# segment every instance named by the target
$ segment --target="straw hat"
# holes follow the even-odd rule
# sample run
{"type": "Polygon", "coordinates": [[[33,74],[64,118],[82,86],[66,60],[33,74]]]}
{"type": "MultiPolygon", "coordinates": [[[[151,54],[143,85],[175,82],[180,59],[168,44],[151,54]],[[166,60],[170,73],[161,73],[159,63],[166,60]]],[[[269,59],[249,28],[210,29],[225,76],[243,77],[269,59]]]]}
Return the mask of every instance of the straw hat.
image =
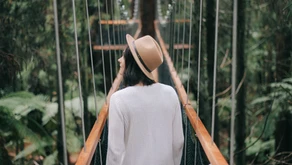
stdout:
{"type": "Polygon", "coordinates": [[[160,65],[161,65],[163,61],[163,57],[161,49],[157,42],[150,36],[148,35],[142,37],[135,40],[131,35],[127,34],[126,37],[127,42],[131,52],[136,62],[144,74],[149,78],[153,80],[154,80],[153,74],[151,72],[156,69],[160,65]]]}

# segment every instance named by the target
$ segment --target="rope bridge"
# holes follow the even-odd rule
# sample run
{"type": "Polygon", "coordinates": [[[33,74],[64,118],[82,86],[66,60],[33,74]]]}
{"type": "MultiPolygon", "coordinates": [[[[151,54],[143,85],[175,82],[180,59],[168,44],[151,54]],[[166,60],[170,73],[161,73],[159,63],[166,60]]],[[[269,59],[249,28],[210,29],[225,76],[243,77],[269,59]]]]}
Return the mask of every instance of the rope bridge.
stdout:
{"type": "MultiPolygon", "coordinates": [[[[194,109],[189,98],[191,53],[194,48],[192,41],[192,29],[193,19],[192,17],[194,2],[185,0],[177,2],[174,1],[165,8],[166,12],[163,14],[161,1],[157,0],[157,7],[158,15],[156,21],[154,22],[156,35],[158,41],[162,49],[167,67],[172,80],[172,85],[175,86],[177,92],[184,110],[185,118],[184,122],[185,142],[182,164],[204,164],[202,154],[200,153],[202,148],[209,164],[216,165],[223,165],[228,164],[220,151],[214,142],[214,118],[216,78],[216,71],[218,22],[219,0],[217,0],[217,5],[215,39],[214,85],[212,113],[212,125],[211,136],[202,122],[199,117],[199,92],[197,94],[197,110],[194,109]],[[186,90],[181,80],[184,76],[184,62],[187,61],[187,81],[186,90]],[[188,145],[194,145],[193,154],[188,154],[188,145]],[[180,57],[181,62],[180,75],[178,73],[179,68],[178,63],[180,57]],[[187,125],[191,125],[193,129],[189,129],[187,125]],[[184,58],[185,54],[189,55],[187,59],[184,58]]],[[[100,39],[96,41],[97,45],[92,44],[90,32],[90,25],[88,21],[88,38],[89,42],[92,74],[94,75],[93,58],[93,51],[101,51],[103,68],[104,92],[106,96],[105,102],[99,111],[95,102],[97,118],[87,139],[85,138],[84,127],[84,120],[82,118],[84,146],[80,153],[76,165],[91,164],[94,160],[94,164],[104,164],[103,160],[106,146],[102,147],[102,139],[106,138],[106,123],[108,114],[109,100],[112,94],[119,89],[122,79],[121,71],[117,71],[113,81],[113,65],[111,61],[109,67],[112,87],[107,93],[104,57],[104,51],[108,51],[109,56],[115,55],[115,65],[118,57],[122,54],[122,50],[126,48],[125,34],[129,33],[137,39],[141,31],[141,22],[138,18],[139,12],[138,13],[139,0],[134,1],[134,9],[130,20],[127,10],[120,0],[116,3],[111,0],[111,7],[105,2],[105,13],[112,15],[118,15],[112,20],[99,20],[99,33],[100,39]]],[[[58,62],[58,76],[61,77],[60,55],[59,44],[57,11],[56,0],[54,0],[56,38],[56,43],[58,62]]],[[[197,48],[198,52],[198,81],[200,81],[201,42],[202,10],[202,0],[200,0],[200,11],[199,40],[197,48]]],[[[77,62],[77,67],[79,87],[80,107],[83,117],[82,91],[81,87],[79,63],[77,62]]],[[[231,137],[230,164],[233,164],[233,136],[234,123],[231,119],[231,137]]],[[[78,43],[78,36],[76,28],[75,4],[74,0],[72,0],[73,13],[74,19],[75,43],[78,43]]],[[[76,44],[76,60],[79,61],[78,44],[76,44]]],[[[95,82],[93,78],[94,96],[96,101],[96,95],[95,82]]],[[[64,153],[64,161],[67,165],[67,154],[65,149],[64,153]]],[[[63,135],[65,138],[65,128],[64,120],[62,120],[63,130],[63,135]]],[[[86,0],[87,17],[89,19],[87,0],[86,0]]],[[[157,70],[155,70],[156,79],[159,80],[157,70]]],[[[99,4],[99,16],[101,19],[101,10],[99,4]]],[[[234,101],[235,90],[232,94],[232,100],[234,101]]],[[[232,51],[236,52],[236,46],[234,46],[232,51]]],[[[65,148],[67,140],[63,139],[65,148]]],[[[58,88],[62,88],[61,81],[58,88]]],[[[236,14],[237,9],[235,6],[234,10],[236,14]]],[[[234,26],[236,26],[236,20],[234,20],[234,26]]],[[[65,109],[61,109],[63,115],[65,109]]],[[[200,87],[198,83],[198,92],[200,87]]],[[[235,83],[235,79],[231,82],[235,83]]],[[[232,106],[234,111],[234,104],[232,106]]]]}

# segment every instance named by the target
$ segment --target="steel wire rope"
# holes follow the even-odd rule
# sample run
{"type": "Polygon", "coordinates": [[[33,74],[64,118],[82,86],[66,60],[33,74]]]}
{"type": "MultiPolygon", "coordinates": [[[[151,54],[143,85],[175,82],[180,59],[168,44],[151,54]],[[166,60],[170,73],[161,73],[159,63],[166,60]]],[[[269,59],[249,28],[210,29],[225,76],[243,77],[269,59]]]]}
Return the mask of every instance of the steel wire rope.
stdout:
{"type": "MultiPolygon", "coordinates": [[[[184,59],[184,49],[182,49],[181,62],[182,63],[181,66],[181,78],[183,78],[183,73],[184,59]]],[[[182,43],[184,46],[185,42],[185,36],[186,22],[184,22],[183,27],[183,36],[182,43]]],[[[184,11],[186,11],[186,5],[187,7],[186,1],[187,0],[184,0],[184,11]]],[[[186,18],[186,12],[184,12],[184,21],[186,18]]]]}
{"type": "Polygon", "coordinates": [[[232,48],[232,104],[231,115],[231,119],[230,142],[230,165],[233,165],[234,163],[234,157],[233,159],[234,151],[234,141],[235,137],[234,132],[235,125],[234,121],[235,117],[236,91],[236,73],[237,49],[237,14],[238,7],[237,0],[234,0],[233,9],[233,29],[232,48]]]}
{"type": "MultiPolygon", "coordinates": [[[[116,24],[114,12],[115,8],[115,3],[112,3],[115,1],[111,0],[111,6],[112,4],[111,9],[111,14],[113,22],[112,27],[113,43],[116,47],[117,43],[116,42],[115,29],[116,24]]],[[[118,72],[117,57],[117,51],[118,50],[114,49],[115,63],[115,70],[117,74],[118,72]]]]}
{"type": "MultiPolygon", "coordinates": [[[[189,35],[189,44],[188,42],[189,46],[188,59],[188,73],[187,88],[187,93],[186,104],[189,104],[189,92],[190,76],[189,78],[190,73],[191,53],[191,47],[192,31],[192,13],[193,5],[192,0],[190,2],[190,14],[189,18],[190,16],[189,35]]],[[[185,148],[185,157],[184,161],[185,160],[184,164],[186,165],[186,145],[185,148]]],[[[188,123],[186,122],[186,133],[188,130],[187,131],[188,126],[187,128],[188,123]]],[[[187,140],[185,140],[185,145],[187,144],[187,140]]],[[[187,118],[186,121],[188,121],[187,119],[189,118],[187,118]]]]}
{"type": "Polygon", "coordinates": [[[214,61],[213,78],[213,88],[212,105],[212,125],[211,129],[212,145],[214,141],[214,136],[215,114],[215,106],[216,90],[216,78],[217,62],[217,51],[218,37],[218,33],[219,11],[219,0],[216,0],[216,12],[215,33],[215,37],[214,54],[214,61]]]}
{"type": "Polygon", "coordinates": [[[84,151],[86,152],[86,148],[85,141],[86,140],[85,133],[84,114],[83,103],[82,90],[81,83],[80,66],[80,59],[78,45],[78,39],[76,17],[75,4],[75,0],[72,0],[73,16],[74,24],[74,28],[75,46],[76,55],[77,71],[78,81],[79,97],[80,107],[82,123],[82,131],[84,147],[84,151]]]}
{"type": "MultiPolygon", "coordinates": [[[[98,11],[99,21],[100,19],[99,23],[100,37],[100,41],[102,49],[101,51],[102,53],[102,58],[103,74],[104,89],[105,99],[105,103],[108,104],[107,101],[106,97],[107,95],[106,83],[105,68],[104,52],[103,45],[104,47],[103,41],[103,37],[102,37],[103,35],[101,23],[102,18],[101,17],[101,11],[100,7],[101,5],[100,0],[98,0],[98,11]]],[[[102,163],[102,156],[101,145],[99,145],[100,147],[99,146],[100,159],[101,165],[102,163]]],[[[101,140],[99,138],[99,144],[101,140]]]]}
{"type": "MultiPolygon", "coordinates": [[[[112,61],[111,46],[110,32],[110,28],[109,21],[110,18],[108,18],[107,21],[107,27],[108,25],[107,34],[108,39],[109,51],[109,57],[110,67],[110,71],[111,85],[113,82],[113,76],[112,61]]],[[[106,8],[106,14],[109,15],[108,8],[108,1],[105,2],[106,8]]]]}
{"type": "Polygon", "coordinates": [[[188,60],[188,74],[187,89],[187,94],[186,103],[188,104],[189,89],[190,79],[189,77],[190,73],[190,63],[191,57],[190,59],[191,55],[190,57],[191,53],[191,46],[192,42],[191,44],[192,34],[192,26],[191,28],[192,24],[192,7],[193,9],[192,4],[192,0],[190,3],[191,8],[190,9],[190,23],[189,27],[190,25],[189,34],[189,45],[188,60]]]}
{"type": "MultiPolygon", "coordinates": [[[[176,0],[172,0],[171,11],[171,16],[170,14],[171,18],[170,16],[171,21],[170,28],[171,28],[170,33],[172,34],[168,35],[171,37],[173,34],[174,33],[175,35],[175,24],[176,8],[176,0]]],[[[170,39],[170,45],[171,47],[169,48],[171,52],[171,55],[173,63],[175,63],[174,50],[174,45],[175,43],[173,39],[170,39]]]]}
{"type": "MultiPolygon", "coordinates": [[[[180,9],[181,11],[180,7],[181,9],[180,5],[181,6],[179,1],[177,3],[178,9],[177,13],[178,11],[177,18],[177,45],[179,45],[180,41],[180,21],[179,23],[180,17],[180,9]]],[[[179,53],[179,49],[177,46],[176,55],[176,68],[178,68],[178,59],[179,53]]]]}
{"type": "Polygon", "coordinates": [[[100,0],[98,0],[98,11],[99,21],[100,19],[99,24],[100,36],[100,40],[102,49],[101,51],[102,53],[102,57],[103,73],[104,89],[105,99],[106,104],[107,104],[107,100],[106,98],[107,94],[106,83],[105,68],[104,52],[103,45],[104,47],[103,40],[103,36],[102,38],[103,33],[102,33],[101,18],[102,20],[101,15],[101,11],[100,7],[101,5],[100,0]]]}
{"type": "Polygon", "coordinates": [[[96,89],[95,80],[94,76],[95,76],[94,68],[93,59],[92,46],[91,33],[90,35],[91,31],[89,20],[88,2],[88,0],[85,1],[86,5],[86,16],[87,20],[88,34],[89,45],[90,51],[91,66],[92,78],[93,89],[94,97],[94,102],[96,113],[96,118],[98,118],[98,111],[97,104],[96,89]]]}
{"type": "MultiPolygon", "coordinates": [[[[124,42],[125,44],[124,40],[125,42],[125,36],[124,38],[125,34],[124,36],[125,30],[126,23],[125,25],[124,23],[124,19],[123,15],[125,8],[125,7],[123,4],[121,7],[122,10],[120,10],[120,14],[121,28],[121,33],[120,34],[121,36],[120,40],[121,38],[121,42],[122,46],[124,42]]],[[[122,53],[122,50],[121,51],[122,53]]]]}
{"type": "MultiPolygon", "coordinates": [[[[118,35],[117,39],[118,41],[118,45],[121,45],[120,32],[120,22],[121,24],[120,17],[120,4],[121,0],[117,0],[118,8],[117,7],[118,11],[117,17],[118,15],[117,20],[117,31],[118,35]]],[[[120,50],[118,49],[119,54],[120,54],[120,50]]]]}
{"type": "MultiPolygon", "coordinates": [[[[96,120],[98,120],[98,113],[99,115],[98,111],[97,104],[96,90],[95,79],[94,75],[95,76],[93,60],[92,46],[91,33],[90,35],[91,30],[89,20],[89,15],[88,4],[88,0],[85,1],[86,5],[86,14],[88,30],[88,36],[90,52],[91,65],[92,79],[93,88],[94,98],[94,102],[96,114],[96,120]]],[[[101,144],[99,139],[98,145],[100,150],[101,150],[101,144]]],[[[100,161],[102,165],[102,157],[100,157],[100,161]]]]}
{"type": "MultiPolygon", "coordinates": [[[[201,35],[202,19],[202,0],[200,0],[200,9],[199,13],[200,11],[199,26],[199,33],[198,50],[198,71],[197,75],[198,73],[197,86],[197,117],[196,121],[200,120],[199,119],[199,113],[200,107],[199,109],[200,103],[200,80],[201,76],[200,76],[201,60],[201,35]]],[[[197,151],[198,150],[197,145],[198,147],[198,142],[196,139],[195,151],[197,151]]],[[[195,154],[195,165],[198,163],[196,163],[197,161],[197,154],[195,154]]]]}
{"type": "Polygon", "coordinates": [[[58,21],[57,4],[56,0],[53,1],[54,9],[54,21],[56,44],[56,51],[57,65],[58,77],[59,95],[59,100],[60,108],[62,133],[63,149],[64,164],[67,165],[68,163],[67,153],[66,134],[65,121],[64,102],[63,90],[62,75],[62,71],[61,62],[60,51],[59,34],[58,21]]]}

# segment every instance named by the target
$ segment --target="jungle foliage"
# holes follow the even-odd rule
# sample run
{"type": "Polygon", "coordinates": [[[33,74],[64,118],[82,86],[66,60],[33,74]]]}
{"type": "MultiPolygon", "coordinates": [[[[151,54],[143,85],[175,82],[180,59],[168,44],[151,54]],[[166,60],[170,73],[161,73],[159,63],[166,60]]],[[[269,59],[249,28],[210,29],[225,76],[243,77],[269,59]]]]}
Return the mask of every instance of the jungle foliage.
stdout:
{"type": "MultiPolygon", "coordinates": [[[[63,160],[58,145],[59,141],[60,129],[58,85],[53,0],[44,1],[36,0],[27,1],[15,0],[0,0],[0,165],[5,164],[61,164],[63,160]]],[[[244,132],[244,136],[238,138],[245,143],[235,154],[245,156],[240,164],[279,164],[292,163],[292,18],[292,0],[262,0],[252,1],[240,0],[239,10],[243,10],[244,20],[237,29],[244,31],[242,41],[238,47],[244,50],[241,62],[244,67],[238,80],[238,90],[245,88],[243,102],[245,119],[243,128],[238,125],[237,129],[244,132]]],[[[64,96],[67,147],[70,163],[73,164],[75,160],[74,154],[78,153],[83,145],[79,92],[75,46],[72,1],[58,0],[58,13],[64,96]]],[[[228,161],[229,155],[229,140],[231,105],[231,95],[232,23],[233,4],[227,0],[220,0],[218,44],[217,95],[216,106],[218,114],[217,127],[217,140],[219,148],[228,161]]],[[[95,75],[92,75],[90,67],[91,62],[88,44],[88,31],[85,5],[85,1],[76,1],[77,29],[79,44],[82,84],[83,97],[87,135],[96,118],[95,101],[93,95],[92,79],[96,81],[97,100],[98,110],[105,101],[104,81],[108,92],[111,84],[111,77],[107,76],[103,82],[103,74],[101,51],[94,51],[93,59],[95,75]]],[[[202,118],[207,127],[210,122],[210,102],[211,98],[210,87],[212,66],[210,65],[214,46],[214,36],[215,0],[206,0],[203,6],[202,49],[201,85],[200,94],[202,118]]],[[[98,22],[102,19],[117,18],[123,19],[120,15],[120,9],[116,9],[114,15],[106,13],[105,1],[101,0],[101,19],[98,15],[98,2],[88,0],[91,34],[93,44],[101,42],[98,22]]],[[[193,83],[190,88],[191,94],[196,97],[197,88],[197,58],[198,53],[195,46],[192,61],[190,79],[193,83]]],[[[197,46],[199,15],[198,9],[199,0],[194,2],[193,43],[197,46]]],[[[128,0],[120,0],[118,4],[123,4],[126,9],[132,7],[128,0]]],[[[106,56],[105,60],[106,72],[109,75],[110,58],[106,56]]],[[[179,74],[186,75],[187,66],[179,61],[177,65],[185,67],[179,74]]],[[[162,1],[164,14],[170,1],[162,1]]],[[[184,76],[181,80],[186,84],[188,77],[184,76]]],[[[117,39],[124,36],[116,35],[117,39]]],[[[180,6],[184,3],[177,1],[180,6]]],[[[104,25],[104,29],[110,28],[104,25]]]]}

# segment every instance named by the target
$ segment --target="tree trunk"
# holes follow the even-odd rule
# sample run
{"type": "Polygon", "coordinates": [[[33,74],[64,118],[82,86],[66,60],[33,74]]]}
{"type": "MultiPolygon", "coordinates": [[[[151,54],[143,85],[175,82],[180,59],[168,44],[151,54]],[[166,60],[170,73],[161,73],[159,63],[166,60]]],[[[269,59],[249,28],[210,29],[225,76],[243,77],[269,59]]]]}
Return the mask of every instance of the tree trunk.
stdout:
{"type": "MultiPolygon", "coordinates": [[[[207,66],[208,86],[208,94],[210,99],[208,100],[209,106],[211,108],[205,109],[202,113],[202,120],[204,124],[211,135],[212,111],[212,99],[213,89],[214,61],[214,54],[215,34],[215,1],[213,0],[208,0],[206,3],[206,13],[207,11],[206,18],[206,27],[207,33],[206,37],[207,62],[207,66]]],[[[218,145],[219,140],[218,135],[218,128],[217,130],[218,122],[218,114],[216,108],[215,109],[215,121],[214,138],[214,142],[218,145]]],[[[216,98],[215,103],[216,105],[217,100],[216,98]]]]}
{"type": "Polygon", "coordinates": [[[140,15],[142,27],[141,32],[139,36],[139,37],[147,35],[153,36],[151,37],[155,38],[154,19],[155,21],[156,11],[156,1],[154,0],[142,0],[139,7],[140,8],[140,12],[141,16],[140,15]]]}
{"type": "MultiPolygon", "coordinates": [[[[291,24],[291,19],[289,19],[289,15],[288,10],[284,10],[288,4],[288,1],[272,1],[276,4],[270,7],[275,10],[276,16],[277,25],[279,26],[275,34],[275,43],[274,43],[276,51],[276,70],[275,77],[277,82],[278,82],[290,76],[291,76],[291,55],[292,49],[291,45],[292,39],[292,33],[290,27],[289,29],[289,24],[291,24]]],[[[275,137],[275,151],[276,159],[286,163],[292,163],[291,157],[287,156],[287,153],[292,152],[292,133],[291,135],[292,119],[291,113],[288,109],[284,109],[279,113],[279,117],[276,122],[275,137]]],[[[283,164],[282,162],[277,164],[283,164]]]]}
{"type": "MultiPolygon", "coordinates": [[[[237,41],[237,59],[236,63],[237,67],[236,82],[237,80],[236,87],[239,87],[240,82],[243,80],[243,82],[237,94],[236,110],[235,125],[235,141],[236,145],[235,152],[236,153],[245,148],[245,140],[246,134],[245,119],[246,121],[245,112],[245,94],[246,96],[245,88],[245,84],[243,79],[245,71],[245,53],[244,49],[245,41],[245,11],[246,5],[245,0],[238,0],[238,17],[237,19],[238,23],[237,28],[238,26],[237,32],[238,36],[237,41]]],[[[236,165],[244,165],[246,164],[246,160],[245,151],[241,152],[235,156],[235,159],[236,165]]]]}

